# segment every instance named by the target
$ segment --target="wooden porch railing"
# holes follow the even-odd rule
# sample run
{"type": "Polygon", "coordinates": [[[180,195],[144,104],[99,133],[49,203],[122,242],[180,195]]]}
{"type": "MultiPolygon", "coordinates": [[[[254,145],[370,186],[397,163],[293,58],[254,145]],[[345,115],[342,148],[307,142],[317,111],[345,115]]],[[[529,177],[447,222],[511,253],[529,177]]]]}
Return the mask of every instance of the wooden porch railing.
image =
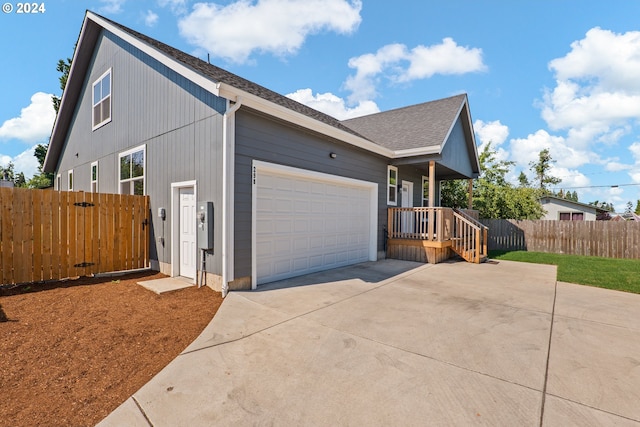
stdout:
{"type": "Polygon", "coordinates": [[[419,240],[435,242],[451,242],[451,248],[468,262],[480,263],[487,256],[488,228],[466,212],[449,208],[436,207],[432,208],[422,207],[413,208],[388,208],[388,239],[397,239],[419,240]]]}
{"type": "Polygon", "coordinates": [[[454,222],[454,235],[452,249],[459,255],[469,262],[478,263],[482,262],[488,256],[488,228],[482,224],[476,219],[464,212],[459,210],[453,210],[454,222]]]}
{"type": "Polygon", "coordinates": [[[421,207],[413,208],[388,208],[388,237],[391,239],[414,239],[432,241],[445,241],[450,240],[452,236],[453,220],[453,210],[449,208],[433,207],[435,208],[421,207]]]}

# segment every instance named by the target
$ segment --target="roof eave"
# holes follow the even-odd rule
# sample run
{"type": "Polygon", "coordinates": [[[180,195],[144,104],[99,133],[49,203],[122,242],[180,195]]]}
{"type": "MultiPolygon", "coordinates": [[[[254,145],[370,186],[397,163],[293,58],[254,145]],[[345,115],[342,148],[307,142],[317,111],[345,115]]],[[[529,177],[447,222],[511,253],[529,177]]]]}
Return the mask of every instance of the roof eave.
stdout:
{"type": "Polygon", "coordinates": [[[391,158],[395,155],[394,151],[379,145],[364,138],[355,135],[292,110],[232,86],[224,83],[218,83],[217,85],[219,96],[236,101],[238,97],[242,99],[242,105],[283,120],[322,134],[379,155],[391,158]]]}

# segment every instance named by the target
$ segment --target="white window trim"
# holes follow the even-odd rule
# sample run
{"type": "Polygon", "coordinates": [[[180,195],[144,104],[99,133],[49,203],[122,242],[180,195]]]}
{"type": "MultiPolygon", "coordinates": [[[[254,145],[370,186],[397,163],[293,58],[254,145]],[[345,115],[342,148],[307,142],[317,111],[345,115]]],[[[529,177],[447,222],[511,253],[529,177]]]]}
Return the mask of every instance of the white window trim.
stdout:
{"type": "Polygon", "coordinates": [[[56,179],[56,183],[57,187],[56,190],[58,191],[62,191],[61,176],[61,174],[57,174],[56,179]]]}
{"type": "MultiPolygon", "coordinates": [[[[113,79],[112,68],[110,68],[98,78],[94,82],[92,85],[92,103],[91,112],[92,132],[112,121],[112,117],[113,97],[113,79]],[[109,117],[101,122],[96,124],[93,123],[94,117],[94,109],[96,105],[96,101],[94,97],[95,87],[107,75],[111,76],[110,77],[110,90],[108,98],[110,98],[109,109],[109,117]]],[[[107,97],[100,99],[100,102],[103,102],[107,97]]]]}
{"type": "Polygon", "coordinates": [[[388,165],[387,168],[387,178],[386,176],[387,184],[386,188],[387,198],[387,204],[393,206],[397,206],[398,196],[398,188],[397,190],[399,180],[398,177],[398,168],[394,166],[388,165]],[[391,171],[395,171],[396,180],[396,184],[391,184],[390,179],[390,175],[391,171]],[[395,192],[394,190],[395,200],[391,200],[389,196],[389,189],[394,186],[395,192]]]}
{"type": "MultiPolygon", "coordinates": [[[[146,195],[147,193],[147,182],[146,178],[147,174],[147,168],[146,163],[147,159],[146,150],[146,145],[141,145],[120,153],[119,152],[118,159],[118,171],[117,176],[118,194],[122,194],[122,190],[121,185],[123,181],[121,178],[121,158],[125,156],[139,151],[143,151],[143,173],[142,177],[143,181],[143,194],[146,195]]],[[[134,179],[129,179],[124,181],[130,181],[134,179]]],[[[137,180],[141,177],[136,177],[137,180]]]]}
{"type": "Polygon", "coordinates": [[[73,191],[74,178],[73,175],[73,169],[69,170],[67,175],[68,175],[67,183],[68,191],[73,191]]]}
{"type": "Polygon", "coordinates": [[[422,207],[428,207],[428,195],[427,195],[426,199],[424,195],[424,190],[425,182],[428,186],[429,184],[429,178],[430,177],[422,175],[421,186],[421,196],[422,204],[421,202],[422,207]]]}
{"type": "Polygon", "coordinates": [[[94,192],[93,189],[93,184],[95,183],[95,193],[99,192],[98,182],[99,178],[99,168],[98,161],[95,161],[91,163],[90,168],[90,186],[91,192],[94,192]],[[96,178],[94,182],[93,178],[93,169],[94,165],[96,168],[96,178]]]}

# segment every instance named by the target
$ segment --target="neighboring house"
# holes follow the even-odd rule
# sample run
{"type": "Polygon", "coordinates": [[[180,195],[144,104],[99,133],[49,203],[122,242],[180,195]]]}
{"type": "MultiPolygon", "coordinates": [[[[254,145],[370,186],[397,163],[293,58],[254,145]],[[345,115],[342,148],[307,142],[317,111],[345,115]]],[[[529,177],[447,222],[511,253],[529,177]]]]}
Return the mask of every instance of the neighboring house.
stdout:
{"type": "Polygon", "coordinates": [[[436,206],[440,180],[476,178],[480,172],[467,96],[462,95],[350,120],[340,121],[93,13],[87,11],[73,58],[69,77],[51,138],[43,170],[56,173],[55,189],[150,195],[152,220],[151,267],[172,276],[184,276],[195,281],[205,253],[207,284],[219,290],[250,288],[266,282],[383,257],[388,206],[436,206]],[[213,248],[202,253],[196,234],[196,211],[205,200],[213,203],[213,248]]]}
{"type": "Polygon", "coordinates": [[[540,198],[540,202],[546,213],[542,220],[562,220],[585,221],[595,221],[598,214],[606,212],[604,209],[598,208],[592,205],[576,202],[566,199],[548,195],[540,198]]]}
{"type": "Polygon", "coordinates": [[[629,212],[629,213],[616,214],[616,213],[612,214],[612,216],[611,220],[614,221],[640,221],[640,215],[638,215],[633,212],[629,212]]]}

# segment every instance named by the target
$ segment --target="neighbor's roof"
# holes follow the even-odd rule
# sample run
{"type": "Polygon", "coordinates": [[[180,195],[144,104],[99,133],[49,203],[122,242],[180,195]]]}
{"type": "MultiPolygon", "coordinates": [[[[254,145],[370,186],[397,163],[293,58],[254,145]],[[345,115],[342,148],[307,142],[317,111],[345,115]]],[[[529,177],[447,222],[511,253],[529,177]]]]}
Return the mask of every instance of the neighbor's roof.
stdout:
{"type": "Polygon", "coordinates": [[[540,203],[547,203],[555,201],[559,201],[565,204],[570,204],[574,205],[579,208],[587,208],[595,210],[597,212],[609,212],[605,209],[603,209],[594,205],[588,204],[567,199],[551,195],[546,195],[539,198],[540,203]]]}
{"type": "Polygon", "coordinates": [[[56,119],[44,165],[45,172],[55,170],[72,120],[74,106],[79,100],[85,75],[90,65],[92,55],[102,29],[114,33],[160,62],[217,95],[241,103],[245,106],[264,112],[378,154],[391,158],[423,154],[439,154],[449,133],[460,114],[464,114],[467,138],[471,141],[476,164],[475,140],[469,116],[466,94],[341,122],[333,117],[307,106],[234,74],[92,12],[87,11],[74,55],[67,85],[64,92],[60,110],[56,119]],[[403,153],[408,148],[411,152],[403,153]]]}

